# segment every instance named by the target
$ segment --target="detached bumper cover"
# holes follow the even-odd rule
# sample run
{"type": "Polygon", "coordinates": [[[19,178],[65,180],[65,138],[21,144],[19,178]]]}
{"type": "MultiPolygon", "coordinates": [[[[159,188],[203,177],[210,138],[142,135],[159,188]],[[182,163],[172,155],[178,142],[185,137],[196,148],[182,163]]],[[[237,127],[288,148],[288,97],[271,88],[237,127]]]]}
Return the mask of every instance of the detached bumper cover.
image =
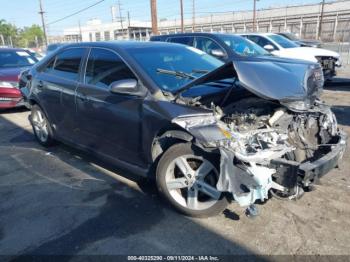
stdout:
{"type": "Polygon", "coordinates": [[[317,160],[313,162],[307,162],[300,164],[299,168],[299,172],[303,174],[304,176],[303,182],[307,183],[307,182],[321,177],[328,173],[329,171],[337,166],[339,162],[342,158],[346,148],[347,142],[347,136],[345,132],[341,131],[339,135],[339,139],[337,144],[333,145],[330,152],[324,156],[317,160]]]}

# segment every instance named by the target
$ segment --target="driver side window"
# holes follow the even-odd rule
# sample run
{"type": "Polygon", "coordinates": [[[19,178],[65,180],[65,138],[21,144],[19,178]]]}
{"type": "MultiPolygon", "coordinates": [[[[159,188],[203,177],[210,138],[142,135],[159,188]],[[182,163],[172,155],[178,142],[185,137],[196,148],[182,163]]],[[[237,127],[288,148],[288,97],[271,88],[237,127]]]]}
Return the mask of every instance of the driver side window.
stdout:
{"type": "Polygon", "coordinates": [[[119,56],[113,52],[108,50],[96,48],[92,48],[90,52],[86,69],[85,78],[85,83],[90,85],[94,85],[106,89],[108,89],[111,83],[121,80],[131,78],[136,78],[129,68],[119,56]]]}
{"type": "Polygon", "coordinates": [[[278,49],[272,42],[265,38],[264,37],[252,35],[253,36],[248,36],[248,39],[254,42],[263,48],[267,45],[271,45],[273,48],[273,50],[278,50],[278,49]]]}
{"type": "Polygon", "coordinates": [[[214,41],[208,38],[202,37],[196,37],[194,43],[194,47],[201,50],[206,53],[212,55],[212,51],[215,50],[221,50],[224,54],[224,50],[220,47],[222,46],[219,45],[214,41]]]}

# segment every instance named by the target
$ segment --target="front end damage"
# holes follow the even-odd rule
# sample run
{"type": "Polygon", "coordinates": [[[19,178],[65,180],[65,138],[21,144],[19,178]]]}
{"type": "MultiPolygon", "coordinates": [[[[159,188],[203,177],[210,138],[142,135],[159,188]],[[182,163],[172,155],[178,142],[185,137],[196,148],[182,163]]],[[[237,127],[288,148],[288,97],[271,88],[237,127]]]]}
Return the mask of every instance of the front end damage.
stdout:
{"type": "Polygon", "coordinates": [[[250,206],[258,200],[263,201],[269,198],[269,193],[279,198],[294,199],[298,198],[302,192],[309,190],[318,179],[337,166],[342,157],[346,147],[346,134],[338,129],[336,119],[330,108],[318,100],[319,90],[306,90],[307,99],[292,100],[284,99],[277,101],[264,98],[254,95],[229,104],[224,107],[212,107],[214,113],[208,114],[179,116],[172,121],[188,131],[195,139],[195,144],[205,150],[220,153],[220,174],[216,186],[219,191],[231,193],[234,199],[242,206],[250,206]]]}
{"type": "MultiPolygon", "coordinates": [[[[223,192],[230,192],[235,200],[242,206],[249,206],[257,200],[263,201],[268,198],[269,192],[278,197],[292,199],[298,197],[302,191],[306,190],[321,177],[337,165],[343,154],[346,146],[346,136],[342,131],[338,130],[336,120],[330,108],[322,104],[315,105],[313,109],[308,112],[299,113],[271,104],[271,113],[265,114],[259,109],[244,113],[238,111],[224,116],[213,115],[187,116],[178,117],[172,121],[189,131],[196,139],[196,144],[205,150],[220,152],[220,174],[217,184],[217,189],[223,192]]],[[[252,101],[245,101],[250,105],[252,101]]],[[[250,111],[247,107],[242,109],[250,111]]]]}

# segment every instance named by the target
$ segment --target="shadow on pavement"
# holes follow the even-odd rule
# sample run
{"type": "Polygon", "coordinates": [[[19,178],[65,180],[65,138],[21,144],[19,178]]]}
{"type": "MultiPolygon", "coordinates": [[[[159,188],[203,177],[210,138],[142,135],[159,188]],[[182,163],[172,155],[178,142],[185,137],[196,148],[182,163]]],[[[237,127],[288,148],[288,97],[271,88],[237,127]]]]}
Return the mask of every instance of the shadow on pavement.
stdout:
{"type": "Polygon", "coordinates": [[[350,77],[348,78],[336,77],[331,81],[327,81],[324,86],[324,89],[334,91],[350,91],[350,77]]]}
{"type": "MultiPolygon", "coordinates": [[[[152,183],[140,183],[140,187],[130,185],[121,178],[111,178],[109,170],[130,178],[130,173],[105,165],[106,171],[95,166],[101,162],[66,146],[59,145],[47,151],[37,145],[32,134],[0,116],[0,136],[2,137],[0,145],[0,211],[1,215],[0,228],[0,253],[13,256],[24,255],[64,255],[61,260],[69,261],[73,255],[82,254],[108,255],[119,254],[129,255],[136,254],[189,254],[194,255],[206,254],[219,255],[236,254],[255,255],[252,251],[232,241],[202,225],[198,219],[191,219],[176,213],[165,205],[158,195],[152,183]],[[11,130],[18,129],[18,131],[11,134],[6,133],[7,129],[11,130]]],[[[225,209],[224,216],[233,220],[239,220],[239,216],[231,211],[225,209]]]]}
{"type": "Polygon", "coordinates": [[[335,106],[332,106],[332,110],[336,116],[338,124],[345,125],[350,126],[350,117],[349,119],[350,111],[350,106],[344,106],[339,105],[335,106]]]}

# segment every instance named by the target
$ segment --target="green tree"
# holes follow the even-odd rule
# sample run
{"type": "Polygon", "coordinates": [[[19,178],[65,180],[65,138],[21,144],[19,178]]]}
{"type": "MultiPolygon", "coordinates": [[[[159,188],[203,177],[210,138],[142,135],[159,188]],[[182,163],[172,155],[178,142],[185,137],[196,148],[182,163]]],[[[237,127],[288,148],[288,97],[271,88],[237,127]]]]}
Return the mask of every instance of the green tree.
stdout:
{"type": "Polygon", "coordinates": [[[21,31],[20,29],[19,38],[19,43],[18,41],[19,46],[24,47],[37,47],[42,45],[43,43],[44,35],[43,31],[41,27],[37,25],[33,25],[29,27],[24,27],[21,31]]]}
{"type": "Polygon", "coordinates": [[[2,19],[0,21],[0,45],[15,45],[17,44],[18,36],[18,28],[14,25],[9,23],[2,19]]]}

